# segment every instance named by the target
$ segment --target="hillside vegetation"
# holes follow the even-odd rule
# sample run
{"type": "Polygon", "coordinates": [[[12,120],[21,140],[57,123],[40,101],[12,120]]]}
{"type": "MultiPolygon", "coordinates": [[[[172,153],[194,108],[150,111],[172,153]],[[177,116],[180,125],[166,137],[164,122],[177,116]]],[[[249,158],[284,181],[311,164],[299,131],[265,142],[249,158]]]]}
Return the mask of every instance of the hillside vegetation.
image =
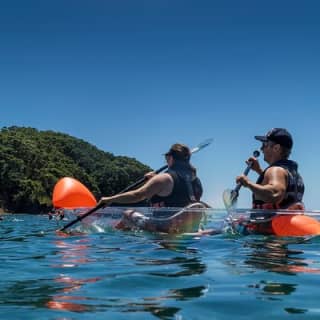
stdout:
{"type": "Polygon", "coordinates": [[[124,156],[115,156],[111,153],[105,152],[82,140],[69,135],[52,131],[39,131],[33,128],[17,127],[3,127],[0,132],[0,208],[5,211],[14,212],[37,213],[48,212],[52,207],[51,199],[54,185],[61,178],[67,176],[74,177],[85,185],[98,198],[102,195],[110,195],[115,194],[140,178],[145,173],[152,169],[134,159],[124,156]]]}

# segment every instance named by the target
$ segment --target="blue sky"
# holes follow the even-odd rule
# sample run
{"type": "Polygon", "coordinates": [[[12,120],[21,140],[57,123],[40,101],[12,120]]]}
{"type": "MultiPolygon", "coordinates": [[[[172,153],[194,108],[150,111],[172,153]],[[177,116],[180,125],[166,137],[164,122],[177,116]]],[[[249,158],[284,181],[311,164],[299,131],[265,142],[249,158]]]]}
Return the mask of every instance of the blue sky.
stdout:
{"type": "MultiPolygon", "coordinates": [[[[114,1],[100,0],[59,0],[53,1],[12,0],[0,2],[0,127],[15,125],[62,132],[84,139],[101,149],[115,154],[133,157],[155,169],[164,165],[163,154],[173,142],[183,142],[193,147],[207,138],[214,138],[213,144],[191,158],[205,187],[204,200],[216,207],[223,207],[222,196],[223,189],[235,187],[235,177],[245,169],[245,159],[261,146],[252,136],[266,133],[271,127],[286,127],[294,136],[294,148],[291,158],[298,161],[306,184],[305,203],[308,209],[320,209],[318,192],[320,177],[319,163],[320,45],[320,2],[316,1],[180,0],[161,1],[121,0],[114,1]]],[[[243,188],[238,201],[238,207],[250,207],[250,193],[243,188]]],[[[257,179],[253,173],[250,178],[257,179]]]]}

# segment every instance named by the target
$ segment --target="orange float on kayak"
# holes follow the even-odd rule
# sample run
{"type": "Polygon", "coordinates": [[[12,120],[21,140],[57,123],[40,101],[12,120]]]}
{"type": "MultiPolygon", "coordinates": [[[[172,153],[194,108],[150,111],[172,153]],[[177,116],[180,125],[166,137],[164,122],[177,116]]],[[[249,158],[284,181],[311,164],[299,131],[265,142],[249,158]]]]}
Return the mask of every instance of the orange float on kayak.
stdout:
{"type": "Polygon", "coordinates": [[[97,203],[95,198],[91,192],[81,183],[77,180],[73,178],[69,177],[64,177],[57,182],[54,188],[52,201],[55,208],[67,208],[72,209],[82,207],[94,207],[97,203]]]}
{"type": "Polygon", "coordinates": [[[280,236],[299,236],[316,235],[320,234],[320,222],[315,219],[308,216],[298,214],[300,215],[279,215],[275,216],[272,220],[272,228],[275,235],[280,236]]]}

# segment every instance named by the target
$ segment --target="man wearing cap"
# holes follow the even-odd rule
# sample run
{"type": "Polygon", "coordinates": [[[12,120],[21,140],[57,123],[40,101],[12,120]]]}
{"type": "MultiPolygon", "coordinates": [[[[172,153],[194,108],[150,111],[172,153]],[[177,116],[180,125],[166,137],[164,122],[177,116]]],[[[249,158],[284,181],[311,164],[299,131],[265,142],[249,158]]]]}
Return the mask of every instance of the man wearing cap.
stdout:
{"type": "Polygon", "coordinates": [[[260,175],[255,183],[249,180],[248,176],[242,175],[237,177],[236,181],[251,190],[253,194],[253,209],[280,209],[305,210],[302,201],[304,190],[304,185],[303,180],[298,171],[298,166],[296,162],[288,159],[290,155],[293,144],[292,136],[285,128],[273,128],[264,136],[255,136],[256,139],[262,142],[261,150],[264,155],[264,160],[270,165],[263,171],[257,159],[252,157],[247,160],[247,163],[252,162],[252,169],[260,175]]]}
{"type": "MultiPolygon", "coordinates": [[[[148,199],[153,207],[184,207],[194,202],[199,201],[202,194],[202,188],[200,180],[196,175],[196,170],[190,163],[191,152],[189,148],[183,144],[177,143],[172,145],[169,151],[164,155],[168,165],[168,169],[165,173],[157,174],[153,172],[146,174],[147,182],[138,189],[108,197],[102,197],[99,202],[106,206],[112,203],[127,204],[137,203],[144,200],[148,199]]],[[[169,225],[156,225],[155,222],[139,213],[130,210],[130,212],[126,212],[123,220],[118,227],[125,227],[125,225],[135,224],[141,228],[153,231],[170,232],[170,230],[179,230],[169,225]]],[[[171,221],[172,225],[176,221],[171,221]]]]}

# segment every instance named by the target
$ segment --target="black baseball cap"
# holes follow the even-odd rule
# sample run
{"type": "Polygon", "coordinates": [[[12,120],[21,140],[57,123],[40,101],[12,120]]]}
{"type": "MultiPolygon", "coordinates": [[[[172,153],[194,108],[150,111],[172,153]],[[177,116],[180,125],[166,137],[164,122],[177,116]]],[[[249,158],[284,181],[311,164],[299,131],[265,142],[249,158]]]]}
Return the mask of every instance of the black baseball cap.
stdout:
{"type": "Polygon", "coordinates": [[[271,141],[281,145],[289,149],[291,149],[293,145],[293,142],[291,134],[285,129],[283,128],[273,128],[264,136],[255,136],[255,140],[256,139],[260,141],[263,142],[271,141]]]}

